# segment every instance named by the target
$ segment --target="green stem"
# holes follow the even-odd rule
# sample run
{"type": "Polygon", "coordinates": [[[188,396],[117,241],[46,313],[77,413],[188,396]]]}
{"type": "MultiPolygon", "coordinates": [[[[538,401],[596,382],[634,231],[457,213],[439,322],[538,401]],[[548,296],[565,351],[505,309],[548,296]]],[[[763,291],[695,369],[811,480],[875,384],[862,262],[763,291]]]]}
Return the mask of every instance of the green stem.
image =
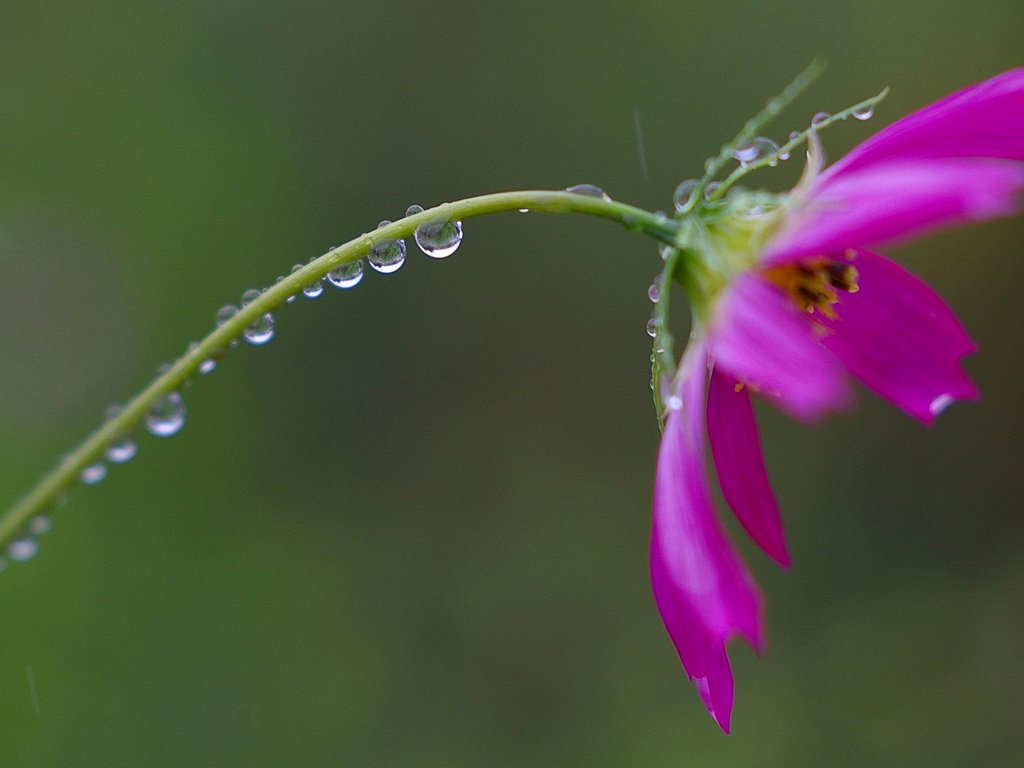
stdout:
{"type": "Polygon", "coordinates": [[[586,214],[620,222],[631,230],[643,232],[669,245],[675,241],[676,222],[664,216],[608,199],[557,191],[515,191],[479,196],[444,204],[404,218],[362,235],[328,252],[269,288],[193,347],[124,406],[122,410],[89,435],[0,518],[0,550],[21,533],[33,517],[52,508],[65,491],[78,482],[83,469],[102,460],[108,446],[124,436],[133,433],[153,406],[164,396],[178,390],[195,375],[203,361],[220,355],[255,321],[276,309],[307,286],[341,265],[364,257],[371,247],[384,241],[410,237],[419,225],[445,220],[461,220],[496,213],[527,209],[532,212],[586,214]]]}
{"type": "Polygon", "coordinates": [[[746,144],[754,139],[763,126],[789,106],[824,70],[824,63],[816,59],[787,85],[780,95],[772,100],[754,117],[748,121],[734,139],[722,147],[719,154],[709,159],[705,165],[705,173],[691,194],[689,203],[683,212],[688,213],[704,206],[704,192],[708,185],[732,159],[732,152],[736,147],[746,144]]]}
{"type": "Polygon", "coordinates": [[[797,134],[786,143],[773,152],[745,165],[740,166],[734,169],[709,197],[708,202],[713,202],[722,198],[736,182],[751,172],[776,164],[784,157],[788,157],[795,149],[807,141],[811,133],[818,132],[847,119],[861,110],[868,109],[874,109],[889,93],[889,87],[885,89],[877,95],[852,106],[827,118],[797,134]]]}

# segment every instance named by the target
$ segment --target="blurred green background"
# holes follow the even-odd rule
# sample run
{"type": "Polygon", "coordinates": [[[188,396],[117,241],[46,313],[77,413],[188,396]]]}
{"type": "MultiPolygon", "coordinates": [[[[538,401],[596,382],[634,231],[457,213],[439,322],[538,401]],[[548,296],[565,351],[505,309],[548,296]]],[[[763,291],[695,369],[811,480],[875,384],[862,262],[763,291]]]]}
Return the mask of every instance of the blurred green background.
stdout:
{"type": "MultiPolygon", "coordinates": [[[[646,561],[651,481],[658,437],[648,391],[647,285],[660,264],[652,243],[596,219],[512,215],[469,221],[461,251],[440,263],[413,252],[401,272],[283,309],[270,346],[240,349],[186,393],[190,421],[175,439],[142,438],[139,457],[59,511],[36,559],[0,575],[0,762],[6,766],[979,766],[1020,766],[1024,757],[1024,481],[1020,472],[1024,221],[1003,221],[889,251],[943,292],[981,346],[967,366],[985,394],[980,404],[954,407],[930,431],[864,394],[855,413],[813,429],[765,411],[762,430],[796,565],[784,575],[737,537],[767,596],[770,651],[762,660],[734,645],[737,696],[733,737],[721,736],[684,677],[649,596],[646,561]]],[[[216,307],[416,203],[426,205],[482,192],[591,182],[636,205],[669,209],[671,191],[812,57],[829,60],[825,78],[769,131],[776,138],[891,85],[894,91],[870,124],[844,123],[825,138],[833,159],[887,122],[951,90],[1021,64],[1021,2],[784,2],[250,3],[3,2],[0,23],[0,505],[12,501],[98,421],[107,403],[125,398],[210,327],[216,307]],[[649,176],[642,176],[633,115],[639,113],[649,176]]],[[[784,189],[797,167],[763,174],[764,184],[784,189]]]]}

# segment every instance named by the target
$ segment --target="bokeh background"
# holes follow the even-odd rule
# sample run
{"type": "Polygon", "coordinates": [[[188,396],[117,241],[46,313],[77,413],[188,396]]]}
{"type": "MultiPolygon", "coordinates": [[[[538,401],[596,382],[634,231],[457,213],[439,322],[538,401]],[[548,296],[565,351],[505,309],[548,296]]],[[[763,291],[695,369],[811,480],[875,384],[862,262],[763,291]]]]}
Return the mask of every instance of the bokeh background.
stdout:
{"type": "MultiPolygon", "coordinates": [[[[738,695],[732,737],[720,735],[683,675],[649,597],[646,562],[651,481],[658,436],[648,394],[647,284],[660,265],[653,244],[600,220],[513,215],[468,221],[462,249],[442,263],[413,252],[402,271],[283,309],[272,344],[239,350],[187,392],[188,426],[174,439],[142,438],[139,456],[57,512],[37,558],[0,575],[0,760],[4,766],[645,766],[1014,766],[1024,764],[1024,483],[1020,469],[1024,220],[947,233],[890,251],[944,293],[981,346],[967,366],[985,394],[981,403],[954,407],[929,431],[863,393],[855,413],[812,429],[765,411],[762,430],[796,565],[784,575],[738,538],[767,595],[770,653],[733,646],[738,695]]],[[[117,400],[123,400],[212,325],[214,309],[416,202],[425,205],[483,192],[590,182],[645,208],[670,208],[671,191],[812,57],[828,59],[827,75],[768,132],[776,138],[891,85],[894,90],[872,122],[839,125],[825,139],[833,158],[896,117],[954,89],[1022,63],[1020,0],[981,2],[534,2],[4,2],[0,23],[0,506],[16,499],[117,400]],[[645,157],[640,159],[634,117],[639,114],[645,157]]],[[[784,189],[797,166],[763,174],[763,184],[784,189]]]]}

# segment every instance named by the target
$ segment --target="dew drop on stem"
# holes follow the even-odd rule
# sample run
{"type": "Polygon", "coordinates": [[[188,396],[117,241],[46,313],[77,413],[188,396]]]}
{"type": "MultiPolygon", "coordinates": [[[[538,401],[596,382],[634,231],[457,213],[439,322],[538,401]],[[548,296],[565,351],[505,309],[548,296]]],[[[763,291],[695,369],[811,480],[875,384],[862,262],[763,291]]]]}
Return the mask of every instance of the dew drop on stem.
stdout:
{"type": "Polygon", "coordinates": [[[461,221],[442,220],[423,223],[417,227],[414,233],[414,240],[421,251],[432,258],[439,259],[448,257],[458,249],[463,239],[463,226],[461,221]]]}
{"type": "Polygon", "coordinates": [[[80,474],[80,479],[83,484],[89,485],[93,485],[97,484],[107,477],[108,471],[107,465],[101,461],[83,468],[80,474]]]}
{"type": "Polygon", "coordinates": [[[328,273],[326,277],[329,283],[333,286],[340,289],[346,289],[351,288],[360,283],[363,278],[364,273],[364,269],[362,260],[357,260],[340,265],[328,273]]]}
{"type": "Polygon", "coordinates": [[[253,345],[262,345],[267,343],[273,338],[275,330],[274,321],[274,316],[270,313],[266,313],[245,328],[243,336],[247,342],[253,345]]]}
{"type": "Polygon", "coordinates": [[[32,518],[28,526],[29,532],[35,536],[40,536],[45,534],[51,530],[52,526],[52,520],[48,515],[40,514],[32,518]]]}
{"type": "Polygon", "coordinates": [[[737,160],[742,165],[747,165],[754,161],[758,158],[758,152],[757,145],[752,141],[733,148],[730,153],[733,159],[737,160]]]}
{"type": "Polygon", "coordinates": [[[687,179],[680,183],[676,188],[673,195],[673,204],[676,211],[681,212],[687,208],[699,183],[698,179],[687,179]]]}
{"type": "Polygon", "coordinates": [[[12,541],[8,548],[8,555],[13,562],[24,562],[30,560],[38,553],[39,545],[35,539],[27,537],[23,537],[12,541]]]}
{"type": "Polygon", "coordinates": [[[144,421],[147,431],[156,436],[163,437],[174,435],[182,429],[185,423],[186,411],[184,400],[179,392],[170,392],[157,400],[146,415],[144,421]]]}
{"type": "Polygon", "coordinates": [[[588,184],[584,183],[571,186],[566,188],[564,192],[580,195],[597,198],[609,201],[610,197],[606,194],[602,188],[592,184],[588,184]]]}
{"type": "Polygon", "coordinates": [[[863,121],[869,120],[874,114],[874,105],[868,105],[853,110],[852,114],[855,119],[863,121]]]}
{"type": "MultiPolygon", "coordinates": [[[[383,274],[392,274],[402,267],[406,258],[406,243],[401,239],[396,240],[383,240],[371,246],[367,255],[367,260],[372,268],[376,271],[383,274]]],[[[389,225],[391,221],[385,220],[380,222],[378,228],[389,225]]]]}
{"type": "Polygon", "coordinates": [[[819,126],[831,117],[830,113],[824,112],[817,112],[813,117],[811,121],[811,125],[815,127],[819,126]]]}
{"type": "Polygon", "coordinates": [[[249,289],[244,292],[241,297],[241,305],[245,306],[251,303],[258,298],[262,292],[258,289],[249,289]]]}
{"type": "Polygon", "coordinates": [[[755,145],[757,146],[759,158],[771,158],[768,163],[772,168],[778,164],[778,159],[777,154],[779,150],[779,145],[771,139],[764,137],[759,137],[755,139],[755,145]]]}
{"type": "Polygon", "coordinates": [[[121,464],[128,462],[137,455],[137,443],[131,438],[126,437],[118,440],[110,444],[105,452],[106,459],[112,463],[121,464]]]}
{"type": "Polygon", "coordinates": [[[238,312],[238,308],[233,305],[224,305],[217,310],[216,317],[216,324],[218,327],[222,326],[226,323],[238,312]]]}

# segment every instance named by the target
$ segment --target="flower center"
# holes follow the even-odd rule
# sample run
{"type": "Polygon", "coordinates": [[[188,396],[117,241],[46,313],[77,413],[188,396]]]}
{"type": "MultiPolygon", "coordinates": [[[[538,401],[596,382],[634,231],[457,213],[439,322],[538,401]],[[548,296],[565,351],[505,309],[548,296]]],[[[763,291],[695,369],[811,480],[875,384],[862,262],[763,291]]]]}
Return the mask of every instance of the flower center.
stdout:
{"type": "MultiPolygon", "coordinates": [[[[858,290],[858,274],[856,268],[848,262],[829,258],[823,256],[807,260],[797,264],[774,267],[764,270],[763,274],[769,280],[784,290],[795,304],[804,311],[813,314],[816,310],[829,319],[834,319],[838,316],[834,306],[839,302],[839,292],[854,293],[858,290]]],[[[848,254],[848,258],[853,258],[853,254],[848,254]]]]}

